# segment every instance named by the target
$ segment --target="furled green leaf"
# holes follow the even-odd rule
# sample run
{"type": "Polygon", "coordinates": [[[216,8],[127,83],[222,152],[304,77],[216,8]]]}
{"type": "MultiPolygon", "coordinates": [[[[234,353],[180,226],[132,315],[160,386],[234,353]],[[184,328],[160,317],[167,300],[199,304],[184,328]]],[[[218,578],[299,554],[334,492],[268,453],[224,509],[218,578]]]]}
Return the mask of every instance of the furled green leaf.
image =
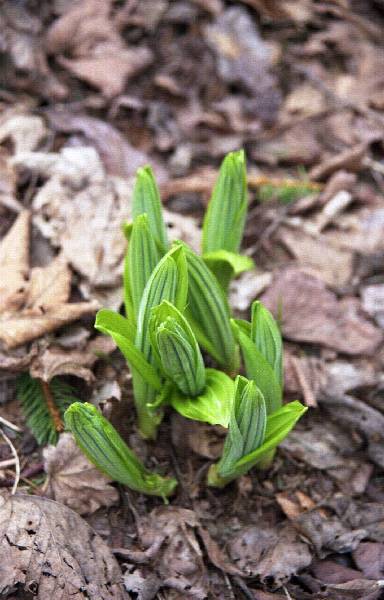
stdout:
{"type": "Polygon", "coordinates": [[[125,443],[115,429],[92,404],[76,402],[65,413],[65,425],[73,434],[77,443],[83,452],[96,467],[114,480],[126,485],[136,491],[165,498],[172,494],[177,484],[176,480],[172,478],[164,478],[147,470],[133,452],[125,443]]]}
{"type": "Polygon", "coordinates": [[[179,310],[167,301],[163,301],[159,306],[152,309],[152,314],[149,324],[150,337],[153,350],[159,365],[166,376],[179,388],[181,392],[189,396],[195,396],[201,393],[205,384],[205,372],[203,359],[197,341],[189,324],[179,310]]]}
{"type": "Polygon", "coordinates": [[[283,382],[283,370],[282,359],[283,355],[282,348],[282,339],[280,331],[274,318],[268,309],[259,301],[255,301],[252,306],[252,314],[251,337],[257,348],[268,362],[274,371],[277,379],[282,387],[283,382]]]}
{"type": "Polygon", "coordinates": [[[203,226],[202,249],[203,254],[218,250],[225,250],[236,253],[239,251],[243,233],[248,203],[245,157],[244,150],[236,152],[231,152],[224,158],[220,170],[206,214],[203,226]]]}
{"type": "Polygon", "coordinates": [[[228,370],[236,372],[238,365],[238,357],[236,344],[230,324],[230,310],[225,296],[217,280],[206,265],[201,257],[197,255],[189,247],[184,248],[188,269],[188,300],[187,317],[200,344],[222,365],[228,370]]]}
{"type": "Polygon", "coordinates": [[[271,414],[281,406],[282,398],[282,389],[276,377],[275,372],[261,352],[257,348],[255,344],[250,337],[251,327],[249,323],[239,320],[232,320],[231,322],[242,352],[245,368],[247,378],[254,380],[264,397],[267,409],[267,414],[271,414]]]}
{"type": "Polygon", "coordinates": [[[133,223],[129,244],[127,257],[128,263],[128,274],[130,294],[132,299],[132,304],[135,317],[137,317],[142,296],[146,285],[149,279],[151,274],[161,258],[162,255],[159,250],[152,233],[149,227],[147,214],[141,214],[136,217],[133,223]]]}
{"type": "Polygon", "coordinates": [[[161,380],[155,368],[148,362],[143,354],[134,344],[132,337],[135,333],[128,320],[121,315],[108,309],[100,309],[96,316],[95,328],[102,332],[111,336],[123,354],[129,364],[131,369],[136,371],[150,386],[157,390],[161,389],[161,380]]]}
{"type": "Polygon", "coordinates": [[[143,293],[140,305],[137,322],[136,345],[141,349],[145,356],[150,356],[150,343],[148,326],[152,309],[164,300],[167,300],[175,305],[179,310],[183,311],[187,300],[188,284],[188,274],[186,261],[184,253],[184,248],[180,246],[175,246],[159,262],[152,273],[143,293]]]}
{"type": "Polygon", "coordinates": [[[150,229],[163,254],[168,250],[167,233],[163,218],[161,201],[159,191],[150,165],[145,167],[138,169],[133,193],[132,210],[132,214],[134,219],[145,212],[148,216],[148,221],[150,229]]]}
{"type": "Polygon", "coordinates": [[[203,255],[203,258],[206,264],[216,277],[221,285],[225,293],[227,292],[228,286],[232,278],[245,271],[252,269],[254,266],[254,261],[249,257],[236,253],[230,252],[226,250],[216,250],[203,255]]]}
{"type": "Polygon", "coordinates": [[[252,468],[256,466],[282,442],[303,414],[307,411],[307,407],[303,406],[300,402],[295,401],[282,406],[279,410],[268,416],[264,441],[259,447],[237,461],[232,473],[227,473],[225,477],[221,477],[218,468],[218,464],[212,465],[208,474],[208,484],[217,487],[222,487],[234,479],[239,477],[247,472],[252,468]]]}
{"type": "Polygon", "coordinates": [[[254,381],[248,380],[242,376],[238,376],[235,383],[234,400],[232,407],[228,433],[225,442],[222,457],[217,467],[219,475],[224,478],[231,475],[238,461],[255,450],[262,445],[265,435],[267,417],[264,397],[256,385],[254,381]]]}
{"type": "MultiPolygon", "coordinates": [[[[184,250],[180,247],[174,247],[162,258],[153,271],[144,290],[138,314],[135,345],[143,354],[145,359],[155,368],[156,364],[151,345],[148,325],[152,309],[166,299],[173,303],[179,310],[184,310],[187,296],[188,284],[188,276],[184,250]]],[[[161,413],[155,413],[150,406],[154,404],[156,399],[156,392],[153,386],[149,385],[142,376],[133,369],[133,388],[140,432],[145,438],[154,439],[156,435],[156,429],[161,419],[161,413]]]]}
{"type": "Polygon", "coordinates": [[[202,393],[198,396],[193,398],[189,398],[175,390],[170,400],[172,407],[183,416],[190,419],[206,422],[213,425],[221,425],[226,428],[228,425],[233,397],[234,384],[233,380],[221,371],[208,368],[206,371],[206,384],[202,393]]]}

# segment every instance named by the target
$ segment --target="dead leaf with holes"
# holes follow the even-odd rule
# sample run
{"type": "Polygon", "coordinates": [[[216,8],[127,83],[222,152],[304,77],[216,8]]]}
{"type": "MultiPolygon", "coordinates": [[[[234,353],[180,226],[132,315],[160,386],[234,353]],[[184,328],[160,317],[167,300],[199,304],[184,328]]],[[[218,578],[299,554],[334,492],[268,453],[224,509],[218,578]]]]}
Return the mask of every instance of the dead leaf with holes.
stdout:
{"type": "Polygon", "coordinates": [[[110,479],[97,470],[87,459],[76,444],[73,437],[70,433],[62,433],[57,446],[49,446],[43,450],[44,468],[48,476],[47,486],[45,490],[46,496],[64,504],[80,514],[89,514],[94,512],[102,506],[110,506],[118,501],[118,492],[110,483],[110,479]]]}
{"type": "Polygon", "coordinates": [[[2,559],[0,565],[0,596],[7,595],[14,590],[25,591],[26,595],[32,594],[38,600],[50,598],[57,600],[122,600],[127,597],[122,587],[120,567],[105,543],[78,514],[59,503],[37,496],[1,494],[0,499],[0,555],[2,559]]]}
{"type": "Polygon", "coordinates": [[[94,313],[98,309],[98,304],[94,302],[86,302],[68,303],[71,284],[71,273],[65,260],[60,256],[55,259],[46,267],[29,268],[30,222],[30,215],[29,211],[23,211],[19,216],[0,244],[0,338],[7,348],[13,348],[40,337],[84,316],[94,313]]]}

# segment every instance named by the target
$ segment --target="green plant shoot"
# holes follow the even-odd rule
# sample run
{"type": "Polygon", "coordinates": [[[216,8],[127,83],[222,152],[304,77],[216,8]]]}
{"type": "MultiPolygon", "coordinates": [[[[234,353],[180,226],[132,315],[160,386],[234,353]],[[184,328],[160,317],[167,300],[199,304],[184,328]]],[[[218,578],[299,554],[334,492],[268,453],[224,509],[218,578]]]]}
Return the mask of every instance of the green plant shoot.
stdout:
{"type": "Polygon", "coordinates": [[[243,475],[271,454],[280,442],[285,438],[301,416],[306,412],[307,408],[297,401],[287,404],[271,415],[267,416],[265,402],[262,394],[254,382],[238,376],[236,380],[235,395],[230,418],[228,433],[224,445],[223,453],[219,462],[211,466],[208,475],[208,485],[216,487],[223,487],[235,479],[243,475]]]}
{"type": "Polygon", "coordinates": [[[248,205],[246,165],[244,150],[228,153],[223,161],[220,170],[204,219],[202,241],[202,254],[206,263],[218,280],[226,293],[230,280],[242,272],[253,268],[254,264],[251,258],[239,254],[244,228],[248,205]]]}
{"type": "Polygon", "coordinates": [[[165,499],[172,494],[177,484],[176,479],[163,477],[147,470],[146,468],[122,439],[116,430],[101,414],[94,406],[88,403],[75,402],[67,410],[65,414],[65,423],[68,430],[72,432],[78,445],[91,462],[101,471],[112,479],[121,483],[136,491],[150,495],[159,496],[165,499]]]}

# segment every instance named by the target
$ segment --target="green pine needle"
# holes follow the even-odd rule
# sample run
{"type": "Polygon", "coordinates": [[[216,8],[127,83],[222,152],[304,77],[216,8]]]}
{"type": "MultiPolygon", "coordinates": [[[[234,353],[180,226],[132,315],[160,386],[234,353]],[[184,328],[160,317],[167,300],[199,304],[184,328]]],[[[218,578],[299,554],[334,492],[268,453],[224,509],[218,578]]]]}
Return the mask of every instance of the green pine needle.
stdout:
{"type": "Polygon", "coordinates": [[[28,427],[30,428],[39,445],[45,445],[49,444],[56,445],[60,431],[63,431],[63,416],[66,409],[74,402],[78,400],[74,395],[74,389],[58,377],[53,378],[48,385],[43,380],[32,378],[28,373],[24,373],[18,377],[17,384],[17,397],[21,403],[28,427]]]}

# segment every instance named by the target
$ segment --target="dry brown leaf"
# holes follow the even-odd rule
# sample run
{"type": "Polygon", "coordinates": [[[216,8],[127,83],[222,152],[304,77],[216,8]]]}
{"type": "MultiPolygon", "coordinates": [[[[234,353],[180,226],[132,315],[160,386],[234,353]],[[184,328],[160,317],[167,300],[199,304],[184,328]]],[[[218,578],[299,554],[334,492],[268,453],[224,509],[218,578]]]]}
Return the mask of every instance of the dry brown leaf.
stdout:
{"type": "Polygon", "coordinates": [[[89,384],[93,382],[95,378],[91,369],[101,355],[108,355],[113,352],[116,346],[112,339],[105,336],[97,336],[97,337],[81,347],[81,345],[76,349],[65,349],[53,343],[39,353],[32,361],[30,365],[30,373],[32,377],[41,379],[48,382],[54,377],[60,375],[72,375],[83,379],[89,384]]]}
{"type": "Polygon", "coordinates": [[[123,266],[122,264],[126,246],[126,241],[121,231],[121,224],[130,217],[130,199],[133,181],[106,175],[98,155],[94,149],[89,147],[65,148],[59,153],[24,153],[15,157],[14,162],[48,179],[35,196],[33,203],[35,213],[34,223],[45,237],[49,238],[54,245],[61,247],[63,255],[73,267],[83,275],[94,286],[116,286],[120,284],[123,266]]]}
{"type": "Polygon", "coordinates": [[[85,0],[84,2],[76,3],[70,7],[68,11],[53,23],[47,33],[46,40],[46,46],[49,54],[55,54],[60,65],[67,69],[76,76],[99,89],[106,98],[110,98],[122,93],[128,79],[147,66],[152,62],[152,53],[147,47],[139,47],[128,49],[110,17],[111,2],[101,2],[97,0],[85,0]],[[65,58],[64,53],[69,54],[72,58],[65,58]]]}
{"type": "Polygon", "coordinates": [[[299,232],[287,227],[280,227],[278,231],[278,238],[288,249],[299,262],[301,266],[308,267],[314,270],[314,274],[320,277],[325,283],[331,287],[341,287],[346,285],[350,281],[353,270],[353,253],[349,250],[338,247],[328,242],[326,235],[314,237],[302,231],[299,232]]]}
{"type": "MultiPolygon", "coordinates": [[[[191,597],[197,600],[205,600],[207,596],[207,576],[203,561],[203,555],[195,534],[200,525],[196,515],[192,510],[169,506],[154,509],[149,515],[139,523],[139,539],[144,550],[118,548],[113,551],[133,563],[144,564],[149,563],[154,571],[161,579],[162,585],[173,589],[183,594],[183,598],[191,597]]],[[[151,577],[154,574],[150,572],[147,576],[151,577]]]]}
{"type": "Polygon", "coordinates": [[[372,355],[384,338],[382,333],[359,312],[360,306],[358,301],[346,299],[338,301],[335,294],[328,290],[322,281],[294,267],[278,272],[270,287],[260,300],[277,316],[281,313],[282,321],[282,330],[285,337],[292,340],[311,343],[317,343],[350,355],[372,355]]]}
{"type": "Polygon", "coordinates": [[[59,132],[81,134],[84,138],[84,145],[95,147],[108,174],[124,177],[129,177],[135,174],[138,168],[150,162],[153,167],[159,181],[164,179],[165,174],[163,169],[157,161],[131,145],[120,131],[109,123],[82,113],[77,113],[55,109],[48,109],[46,114],[53,129],[59,132]]]}
{"type": "Polygon", "coordinates": [[[308,547],[299,537],[292,525],[285,525],[280,528],[272,528],[265,525],[247,527],[243,529],[233,537],[229,544],[229,550],[230,556],[237,566],[250,576],[257,576],[264,580],[271,577],[277,585],[281,585],[300,570],[310,564],[312,557],[308,547]]]}
{"type": "Polygon", "coordinates": [[[0,268],[1,280],[5,282],[1,291],[0,330],[0,338],[8,348],[12,348],[37,338],[85,315],[91,314],[97,310],[98,306],[95,302],[85,303],[68,303],[71,274],[66,262],[61,256],[54,259],[51,264],[43,268],[37,267],[30,270],[28,280],[29,229],[30,217],[28,212],[22,212],[17,219],[5,238],[0,243],[0,268]]]}
{"type": "Polygon", "coordinates": [[[230,291],[230,305],[236,310],[242,311],[247,310],[254,300],[271,284],[272,278],[272,273],[268,272],[263,273],[256,270],[245,272],[231,282],[230,291]]]}
{"type": "Polygon", "coordinates": [[[63,433],[56,446],[49,446],[43,450],[44,468],[48,476],[47,483],[44,487],[44,495],[61,503],[81,514],[93,513],[102,506],[110,506],[118,501],[118,491],[110,485],[111,480],[100,472],[92,465],[81,451],[70,433],[63,433]]]}
{"type": "Polygon", "coordinates": [[[48,64],[43,45],[43,25],[41,20],[29,9],[29,5],[18,4],[11,0],[7,0],[2,3],[2,9],[0,13],[0,26],[2,45],[2,52],[4,64],[3,73],[3,86],[9,88],[40,94],[51,100],[62,100],[67,94],[67,88],[55,77],[48,64]]]}
{"type": "Polygon", "coordinates": [[[254,110],[261,119],[270,122],[274,121],[281,99],[277,79],[271,74],[270,69],[274,58],[271,47],[264,42],[256,28],[255,23],[242,7],[236,6],[229,8],[219,15],[212,24],[206,27],[205,32],[207,42],[217,56],[218,71],[225,82],[235,84],[239,84],[255,98],[254,110]]]}
{"type": "Polygon", "coordinates": [[[45,600],[49,598],[56,600],[123,600],[126,596],[121,583],[121,574],[119,566],[105,543],[87,524],[77,513],[58,503],[41,497],[25,495],[9,496],[3,493],[0,497],[0,553],[2,560],[0,567],[0,594],[6,594],[15,589],[24,590],[25,594],[33,593],[37,600],[45,600]]]}

